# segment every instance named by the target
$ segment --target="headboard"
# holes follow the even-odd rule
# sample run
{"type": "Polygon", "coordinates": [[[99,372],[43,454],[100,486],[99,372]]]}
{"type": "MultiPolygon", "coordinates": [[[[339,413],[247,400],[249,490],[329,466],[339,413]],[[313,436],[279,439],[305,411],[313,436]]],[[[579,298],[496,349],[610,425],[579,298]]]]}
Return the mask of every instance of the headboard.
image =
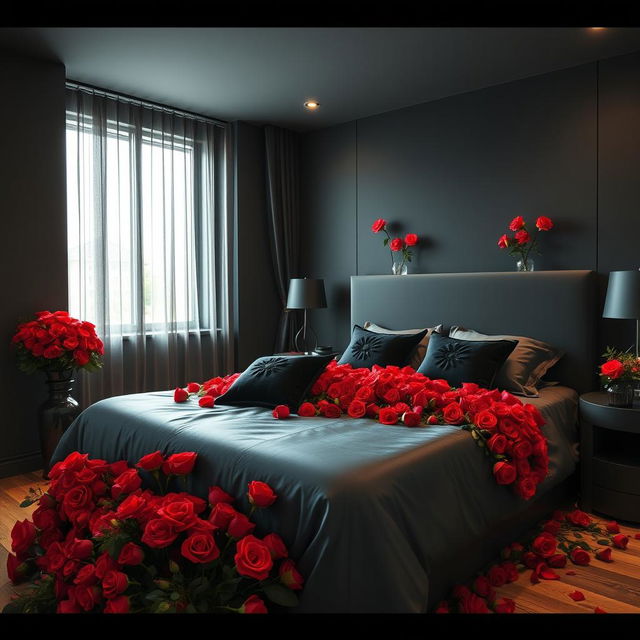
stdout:
{"type": "Polygon", "coordinates": [[[362,326],[367,320],[391,329],[423,328],[442,323],[446,326],[459,325],[488,334],[505,334],[529,336],[565,350],[565,355],[546,377],[583,393],[596,388],[596,285],[594,272],[585,270],[562,271],[460,273],[370,276],[351,276],[351,323],[362,326]]]}

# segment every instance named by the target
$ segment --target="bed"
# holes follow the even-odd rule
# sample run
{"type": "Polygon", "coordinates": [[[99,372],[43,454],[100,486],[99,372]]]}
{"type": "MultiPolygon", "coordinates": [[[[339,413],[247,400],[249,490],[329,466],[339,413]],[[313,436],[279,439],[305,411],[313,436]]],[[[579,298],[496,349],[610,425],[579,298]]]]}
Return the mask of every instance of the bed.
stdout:
{"type": "Polygon", "coordinates": [[[550,471],[532,501],[524,501],[493,481],[490,465],[467,432],[449,424],[420,429],[384,426],[370,419],[294,418],[274,421],[269,410],[256,407],[219,407],[206,411],[191,403],[175,404],[169,391],[115,397],[96,403],[83,412],[60,440],[53,463],[75,450],[109,460],[126,459],[133,463],[149,451],[198,451],[199,459],[190,490],[203,497],[214,483],[240,498],[251,480],[268,482],[280,496],[272,508],[258,513],[259,529],[281,533],[306,580],[297,612],[428,612],[455,582],[469,578],[510,541],[572,493],[576,464],[576,410],[578,394],[593,388],[595,365],[595,301],[592,271],[551,271],[522,273],[435,274],[402,276],[353,276],[351,282],[351,321],[361,325],[368,320],[393,329],[463,323],[479,331],[534,336],[564,349],[565,355],[549,374],[555,385],[545,387],[532,402],[539,407],[548,423],[542,428],[549,442],[550,471]]]}

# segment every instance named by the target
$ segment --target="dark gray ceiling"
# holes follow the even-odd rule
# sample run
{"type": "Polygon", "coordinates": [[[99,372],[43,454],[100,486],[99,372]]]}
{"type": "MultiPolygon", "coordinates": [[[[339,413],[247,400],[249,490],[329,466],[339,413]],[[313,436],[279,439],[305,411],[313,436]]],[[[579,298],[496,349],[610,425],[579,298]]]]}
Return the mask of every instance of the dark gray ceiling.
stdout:
{"type": "Polygon", "coordinates": [[[324,127],[448,96],[621,54],[640,50],[640,28],[610,28],[604,29],[544,27],[530,28],[407,28],[403,27],[201,28],[116,28],[93,27],[51,28],[0,28],[0,47],[60,60],[66,65],[67,78],[225,120],[243,120],[259,123],[271,123],[301,131],[324,127]],[[318,98],[322,108],[312,114],[301,106],[307,98],[318,98]]]}

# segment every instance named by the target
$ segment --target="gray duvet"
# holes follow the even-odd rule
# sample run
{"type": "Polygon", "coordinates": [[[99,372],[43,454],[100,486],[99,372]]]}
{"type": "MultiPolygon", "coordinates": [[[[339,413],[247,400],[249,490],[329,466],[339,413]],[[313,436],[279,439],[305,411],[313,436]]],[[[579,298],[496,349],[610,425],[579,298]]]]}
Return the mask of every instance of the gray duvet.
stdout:
{"type": "MultiPolygon", "coordinates": [[[[199,455],[189,490],[205,498],[209,486],[218,485],[238,498],[238,508],[246,507],[246,484],[253,479],[269,483],[279,496],[273,507],[254,513],[258,536],[274,531],[282,536],[306,581],[298,612],[426,612],[432,564],[448,550],[463,547],[485,532],[504,515],[526,509],[527,503],[493,480],[490,463],[467,432],[453,425],[416,428],[385,426],[369,419],[290,418],[276,421],[268,409],[224,407],[203,410],[194,402],[174,404],[171,392],[157,392],[114,397],[88,407],[65,433],[54,455],[53,463],[75,450],[111,461],[126,459],[132,464],[146,454],[160,449],[164,454],[195,450],[199,455]]],[[[572,473],[576,463],[574,451],[577,393],[564,387],[548,387],[533,402],[548,420],[543,429],[549,442],[550,472],[537,493],[545,493],[572,473]]]]}

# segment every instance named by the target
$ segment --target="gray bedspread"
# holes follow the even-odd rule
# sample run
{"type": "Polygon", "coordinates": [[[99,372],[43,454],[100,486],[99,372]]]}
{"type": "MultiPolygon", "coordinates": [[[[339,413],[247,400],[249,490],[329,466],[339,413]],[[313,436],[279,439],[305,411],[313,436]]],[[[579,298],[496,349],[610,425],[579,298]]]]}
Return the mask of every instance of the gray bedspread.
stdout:
{"type": "MultiPolygon", "coordinates": [[[[75,450],[112,461],[123,458],[134,464],[141,456],[159,449],[166,454],[181,451],[197,451],[199,457],[189,490],[205,498],[209,486],[217,484],[238,498],[242,507],[249,480],[267,481],[280,497],[272,507],[255,513],[258,536],[275,530],[283,537],[306,580],[298,612],[425,612],[428,602],[431,565],[447,550],[465,546],[505,515],[526,509],[527,503],[493,480],[490,463],[467,432],[451,425],[420,428],[385,426],[369,419],[292,418],[277,421],[267,409],[223,407],[202,410],[194,401],[175,404],[169,391],[115,397],[96,403],[83,412],[64,435],[54,455],[53,463],[75,450]]],[[[578,394],[564,387],[549,387],[531,402],[540,408],[548,423],[542,428],[549,442],[550,467],[548,476],[538,490],[541,494],[564,480],[575,469],[575,417],[578,394]]]]}

